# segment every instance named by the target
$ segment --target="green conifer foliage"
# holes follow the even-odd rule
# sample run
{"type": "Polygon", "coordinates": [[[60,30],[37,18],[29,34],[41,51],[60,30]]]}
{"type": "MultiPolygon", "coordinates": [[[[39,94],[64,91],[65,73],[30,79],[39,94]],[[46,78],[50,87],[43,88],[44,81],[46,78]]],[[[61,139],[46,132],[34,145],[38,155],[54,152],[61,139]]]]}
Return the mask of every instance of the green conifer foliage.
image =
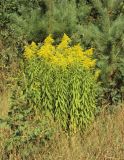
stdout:
{"type": "Polygon", "coordinates": [[[105,92],[106,96],[110,101],[112,103],[117,101],[120,99],[122,99],[124,82],[124,69],[122,69],[123,64],[124,60],[123,56],[124,50],[124,1],[122,0],[117,1],[115,0],[90,0],[89,3],[83,3],[88,6],[84,9],[84,5],[82,5],[82,1],[80,2],[78,7],[79,15],[78,31],[77,31],[82,43],[87,47],[91,47],[90,46],[94,47],[98,54],[96,55],[99,60],[98,62],[98,66],[102,71],[101,78],[105,92]],[[86,16],[87,18],[85,22],[85,20],[86,16]],[[85,11],[86,15],[84,13],[85,11]]]}
{"type": "MultiPolygon", "coordinates": [[[[32,40],[33,39],[37,40],[40,34],[41,34],[42,26],[41,20],[43,15],[45,11],[44,12],[43,4],[42,0],[33,0],[29,1],[25,0],[10,0],[4,1],[2,0],[1,5],[1,27],[2,37],[8,37],[9,34],[10,39],[11,39],[12,36],[13,41],[15,39],[17,42],[19,38],[19,40],[24,40],[24,39],[28,40],[32,40]]],[[[12,40],[10,40],[10,42],[11,44],[12,40]]],[[[5,39],[4,40],[5,42],[5,39]]]]}
{"type": "Polygon", "coordinates": [[[72,1],[66,0],[56,0],[50,1],[52,0],[46,0],[45,3],[48,9],[43,19],[44,23],[44,30],[46,30],[46,33],[54,33],[56,36],[65,33],[63,32],[70,34],[70,35],[75,31],[77,24],[76,8],[76,4],[75,0],[70,0],[72,1]]]}

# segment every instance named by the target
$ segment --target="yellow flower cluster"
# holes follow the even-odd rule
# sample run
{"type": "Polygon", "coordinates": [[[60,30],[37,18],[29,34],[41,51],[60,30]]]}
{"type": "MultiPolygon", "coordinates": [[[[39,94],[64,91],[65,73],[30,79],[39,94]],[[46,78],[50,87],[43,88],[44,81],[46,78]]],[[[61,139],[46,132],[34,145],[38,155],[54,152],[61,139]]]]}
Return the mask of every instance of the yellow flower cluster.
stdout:
{"type": "Polygon", "coordinates": [[[36,55],[36,54],[38,47],[35,42],[33,42],[29,45],[25,46],[24,54],[24,58],[25,56],[28,60],[29,59],[36,55]]]}
{"type": "Polygon", "coordinates": [[[61,40],[61,42],[57,45],[53,45],[54,41],[54,40],[50,34],[45,40],[42,46],[38,47],[33,41],[32,44],[25,47],[24,56],[28,59],[29,59],[34,56],[38,56],[44,59],[48,62],[54,65],[55,66],[67,67],[68,66],[77,63],[88,69],[90,68],[94,68],[96,63],[96,60],[92,58],[93,54],[93,48],[89,49],[85,51],[84,52],[80,45],[81,44],[79,44],[72,46],[69,45],[71,41],[71,40],[65,33],[61,40]]]}

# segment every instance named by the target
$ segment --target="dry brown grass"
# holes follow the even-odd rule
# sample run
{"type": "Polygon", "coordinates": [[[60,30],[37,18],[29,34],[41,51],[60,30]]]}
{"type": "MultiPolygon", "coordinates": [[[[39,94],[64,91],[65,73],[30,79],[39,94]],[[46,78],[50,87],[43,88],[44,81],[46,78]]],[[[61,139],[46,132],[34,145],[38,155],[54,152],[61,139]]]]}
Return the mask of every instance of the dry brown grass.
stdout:
{"type": "MultiPolygon", "coordinates": [[[[4,91],[0,92],[0,119],[5,119],[3,118],[7,117],[7,115],[9,108],[9,100],[10,94],[9,90],[7,90],[5,89],[4,91]]],[[[5,139],[8,137],[9,133],[7,129],[6,131],[5,127],[4,129],[1,123],[0,124],[0,160],[1,160],[1,156],[3,152],[3,146],[5,139]]]]}
{"type": "Polygon", "coordinates": [[[94,123],[90,128],[90,130],[85,133],[85,134],[81,136],[77,135],[73,136],[71,142],[71,146],[65,134],[61,134],[60,137],[55,140],[53,145],[49,148],[42,154],[42,158],[38,157],[37,158],[38,160],[42,159],[55,160],[124,160],[124,108],[121,108],[113,114],[110,114],[106,112],[102,112],[95,122],[94,123]]]}
{"type": "MultiPolygon", "coordinates": [[[[114,112],[116,113],[111,114],[106,111],[101,112],[101,113],[97,118],[96,120],[87,131],[82,136],[77,134],[71,137],[71,141],[69,138],[64,132],[57,133],[56,136],[53,141],[44,148],[40,153],[33,156],[30,160],[124,160],[124,106],[120,107],[118,107],[118,110],[114,112]]],[[[0,155],[4,154],[3,153],[3,144],[6,138],[9,134],[9,131],[4,129],[0,129],[1,136],[0,139],[0,155]]],[[[1,115],[5,115],[5,113],[8,109],[8,100],[6,95],[3,95],[2,103],[0,105],[1,115]]],[[[20,158],[15,155],[11,155],[9,160],[21,160],[21,158],[20,158]]],[[[8,159],[4,159],[2,160],[6,160],[8,159]]]]}
{"type": "Polygon", "coordinates": [[[5,117],[7,114],[9,107],[9,95],[11,93],[7,90],[3,91],[5,92],[0,92],[0,117],[5,117]]]}

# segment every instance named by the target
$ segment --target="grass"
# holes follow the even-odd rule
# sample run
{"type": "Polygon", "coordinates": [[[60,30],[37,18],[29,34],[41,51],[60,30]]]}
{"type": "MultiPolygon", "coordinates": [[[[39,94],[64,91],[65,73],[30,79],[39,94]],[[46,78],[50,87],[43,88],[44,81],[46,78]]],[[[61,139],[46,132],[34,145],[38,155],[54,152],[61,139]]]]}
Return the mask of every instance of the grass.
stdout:
{"type": "MultiPolygon", "coordinates": [[[[7,114],[9,107],[9,92],[7,90],[3,90],[5,91],[0,92],[0,120],[6,117],[7,115],[7,114]]],[[[8,134],[8,131],[7,130],[3,128],[2,124],[0,122],[0,159],[3,152],[3,146],[5,138],[7,138],[8,134]]]]}
{"type": "Polygon", "coordinates": [[[9,107],[9,91],[7,90],[5,91],[0,93],[0,117],[4,117],[8,115],[7,114],[9,107]]]}
{"type": "MultiPolygon", "coordinates": [[[[35,155],[34,153],[33,157],[29,160],[124,160],[124,106],[122,105],[115,108],[118,108],[112,113],[107,112],[109,111],[103,110],[99,115],[95,121],[83,135],[76,134],[71,137],[71,139],[63,132],[62,131],[57,133],[56,134],[53,140],[47,145],[46,145],[42,151],[35,155]]],[[[5,92],[7,93],[2,94],[1,98],[0,109],[0,113],[2,117],[6,116],[7,114],[9,103],[9,92],[5,92]]],[[[3,153],[4,152],[3,147],[5,139],[8,137],[10,133],[8,129],[2,128],[0,126],[0,153],[1,157],[3,153]]],[[[10,156],[9,160],[21,160],[21,158],[14,153],[10,156]]],[[[4,159],[2,160],[6,160],[8,159],[4,159]]]]}
{"type": "MultiPolygon", "coordinates": [[[[44,154],[44,158],[42,159],[57,160],[107,160],[124,160],[124,108],[121,108],[113,114],[108,113],[106,112],[102,112],[94,123],[87,132],[83,135],[77,135],[73,136],[71,142],[71,146],[68,142],[68,140],[67,136],[61,134],[59,138],[57,138],[51,146],[52,147],[48,148],[44,154]]],[[[40,158],[36,158],[38,159],[40,160],[40,158]]]]}

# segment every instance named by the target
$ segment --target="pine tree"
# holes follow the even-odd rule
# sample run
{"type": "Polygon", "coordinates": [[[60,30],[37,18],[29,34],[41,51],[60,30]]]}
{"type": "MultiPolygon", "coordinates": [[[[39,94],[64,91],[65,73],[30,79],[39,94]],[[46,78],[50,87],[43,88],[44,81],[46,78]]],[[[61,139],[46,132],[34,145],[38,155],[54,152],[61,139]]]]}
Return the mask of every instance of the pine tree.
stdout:
{"type": "Polygon", "coordinates": [[[111,103],[121,98],[119,97],[120,95],[122,99],[122,92],[124,84],[124,69],[122,69],[124,66],[124,57],[123,59],[124,53],[124,1],[122,0],[117,1],[115,0],[91,0],[89,1],[84,1],[84,3],[80,2],[78,6],[79,7],[78,11],[79,11],[78,15],[79,19],[78,31],[77,31],[82,43],[87,47],[91,46],[95,48],[96,54],[97,59],[98,57],[98,67],[102,70],[101,79],[103,81],[103,85],[106,90],[105,93],[108,98],[111,102],[111,103]],[[87,5],[87,7],[83,8],[87,5]],[[85,12],[86,14],[83,13],[85,12]]]}
{"type": "Polygon", "coordinates": [[[76,4],[75,0],[57,0],[46,0],[45,3],[48,9],[45,15],[42,20],[43,22],[44,20],[44,31],[45,29],[47,34],[50,33],[54,34],[56,37],[60,36],[61,38],[61,34],[65,33],[64,32],[70,35],[71,35],[76,31],[77,23],[76,8],[76,4]]]}
{"type": "Polygon", "coordinates": [[[2,0],[1,3],[1,17],[0,21],[1,35],[2,38],[5,43],[9,36],[10,41],[7,41],[7,44],[11,45],[12,42],[25,39],[28,40],[38,40],[39,38],[39,34],[43,33],[42,32],[42,23],[41,19],[45,12],[45,8],[43,0],[33,0],[29,1],[25,0],[5,0],[7,1],[2,0]]]}

